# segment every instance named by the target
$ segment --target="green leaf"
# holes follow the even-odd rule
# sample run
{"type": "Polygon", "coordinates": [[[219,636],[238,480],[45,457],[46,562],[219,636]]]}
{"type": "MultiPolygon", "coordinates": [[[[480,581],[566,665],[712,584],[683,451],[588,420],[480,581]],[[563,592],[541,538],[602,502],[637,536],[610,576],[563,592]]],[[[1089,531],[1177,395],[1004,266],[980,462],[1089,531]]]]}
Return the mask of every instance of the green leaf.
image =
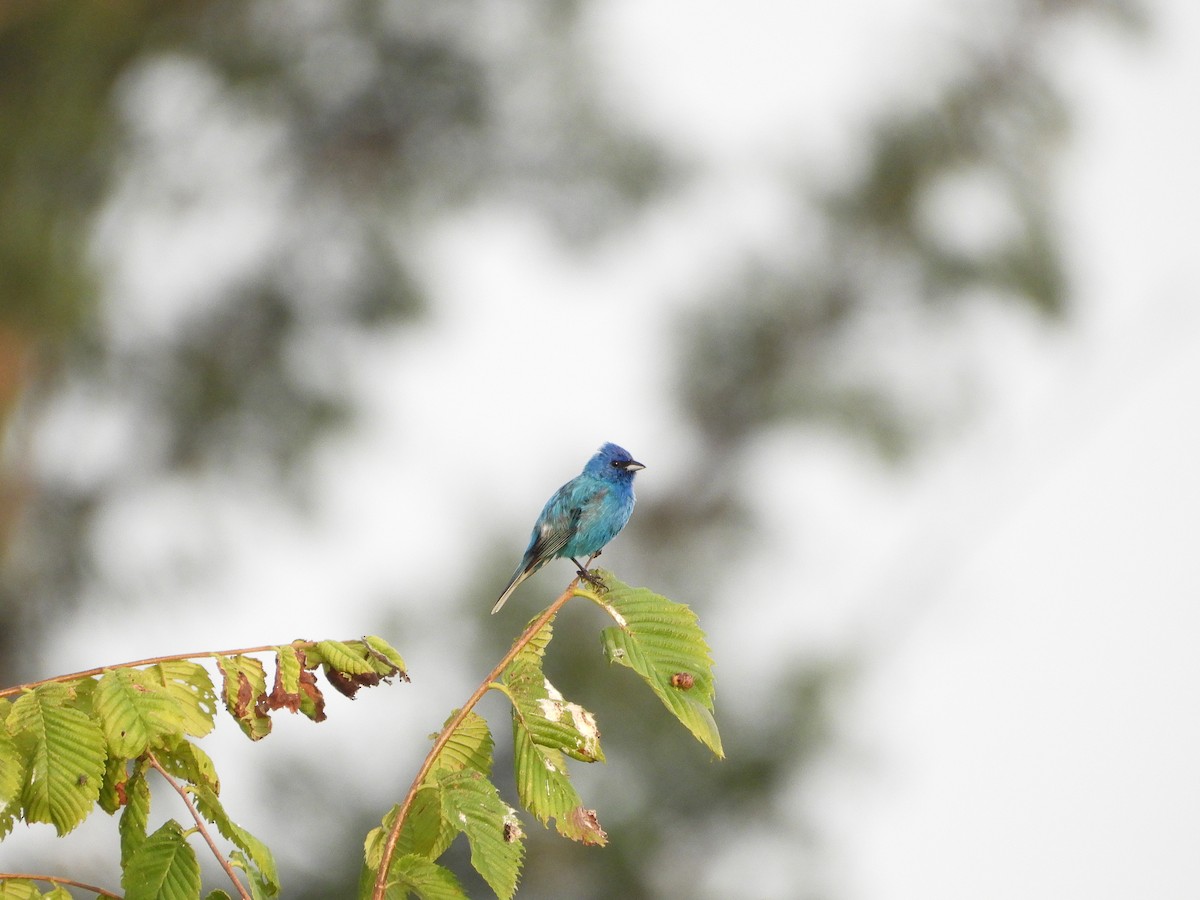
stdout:
{"type": "Polygon", "coordinates": [[[3,840],[12,830],[15,823],[15,819],[20,811],[19,805],[14,801],[0,808],[0,840],[3,840]]]}
{"type": "Polygon", "coordinates": [[[60,836],[72,830],[89,814],[99,795],[107,757],[104,737],[98,725],[78,709],[65,705],[73,699],[73,693],[67,685],[47,684],[25,694],[13,705],[8,724],[15,746],[26,762],[25,781],[20,795],[26,822],[51,822],[60,836]]]}
{"type": "Polygon", "coordinates": [[[43,900],[73,900],[72,894],[64,887],[60,885],[56,885],[41,896],[43,900]]]}
{"type": "Polygon", "coordinates": [[[232,821],[215,792],[208,785],[199,784],[194,787],[193,794],[196,808],[205,819],[216,826],[221,835],[243,851],[248,859],[243,858],[243,867],[252,877],[260,879],[264,892],[269,896],[277,895],[280,889],[277,866],[270,850],[264,843],[244,828],[232,821]]]}
{"type": "Polygon", "coordinates": [[[241,850],[233,850],[229,855],[231,867],[242,871],[246,873],[252,900],[270,900],[278,895],[278,884],[273,884],[265,878],[259,869],[250,862],[241,850]]]}
{"type": "Polygon", "coordinates": [[[122,870],[127,868],[134,854],[146,840],[148,831],[147,826],[151,801],[150,792],[146,777],[147,764],[143,761],[138,761],[125,784],[125,805],[118,823],[122,870]]]}
{"type": "Polygon", "coordinates": [[[693,735],[720,757],[724,756],[720,736],[712,713],[715,693],[710,652],[695,615],[689,608],[643,588],[632,588],[620,582],[608,571],[596,571],[609,588],[601,597],[602,604],[618,624],[602,631],[605,653],[610,661],[631,668],[641,676],[665,705],[693,735]]]}
{"type": "Polygon", "coordinates": [[[105,770],[98,799],[99,806],[107,813],[111,815],[121,808],[124,802],[123,797],[128,777],[128,760],[123,757],[110,755],[106,763],[105,770]]]}
{"type": "Polygon", "coordinates": [[[112,754],[127,758],[137,757],[153,746],[158,746],[165,735],[183,732],[183,711],[173,699],[143,671],[129,668],[116,668],[108,671],[100,678],[93,697],[93,704],[102,726],[112,754]]]}
{"type": "Polygon", "coordinates": [[[35,900],[42,895],[35,882],[25,879],[2,879],[0,883],[0,900],[35,900]]]}
{"type": "Polygon", "coordinates": [[[569,778],[564,753],[582,761],[590,762],[604,759],[599,743],[599,732],[592,714],[576,704],[568,703],[544,676],[541,662],[552,633],[548,624],[537,637],[518,654],[505,672],[505,685],[513,705],[514,767],[518,795],[523,805],[545,826],[553,818],[559,834],[583,843],[603,845],[607,839],[593,812],[585,808],[569,778]]]}
{"type": "Polygon", "coordinates": [[[292,644],[276,647],[276,671],[274,685],[268,700],[269,709],[286,709],[294,713],[299,711],[317,723],[325,720],[324,698],[316,684],[315,676],[303,667],[306,659],[303,649],[292,644]]]}
{"type": "MultiPolygon", "coordinates": [[[[429,784],[435,781],[440,772],[454,772],[470,769],[485,775],[490,774],[492,763],[492,752],[494,744],[486,720],[471,711],[447,741],[432,764],[425,783],[429,784]]],[[[457,713],[457,709],[447,720],[446,726],[457,713]]]]}
{"type": "Polygon", "coordinates": [[[391,869],[385,896],[391,900],[403,900],[413,893],[421,900],[466,900],[467,896],[453,873],[445,868],[420,855],[405,855],[396,859],[391,869]]]}
{"type": "MultiPolygon", "coordinates": [[[[422,788],[415,794],[398,837],[393,853],[393,859],[403,855],[416,854],[432,859],[440,857],[451,844],[459,830],[443,817],[440,786],[431,784],[422,788]]],[[[385,842],[396,820],[400,807],[396,804],[384,818],[381,826],[372,830],[368,835],[365,844],[365,861],[373,870],[377,870],[381,862],[385,842]]]]}
{"type": "Polygon", "coordinates": [[[408,680],[406,664],[400,654],[388,643],[378,636],[368,635],[361,639],[370,652],[371,657],[377,662],[376,670],[383,674],[394,674],[406,681],[408,680]]]}
{"type": "Polygon", "coordinates": [[[11,737],[4,728],[0,727],[0,804],[4,804],[16,797],[25,781],[25,761],[11,737]]]}
{"type": "Polygon", "coordinates": [[[552,748],[540,747],[535,743],[528,728],[524,727],[518,717],[514,715],[514,767],[518,796],[522,804],[544,825],[554,818],[556,830],[565,837],[586,844],[603,846],[608,839],[596,818],[595,811],[585,808],[568,775],[562,753],[552,748]]]}
{"type": "Polygon", "coordinates": [[[171,747],[162,749],[156,753],[156,757],[165,770],[172,775],[195,785],[203,784],[219,795],[220,781],[211,758],[200,746],[189,741],[181,739],[171,747]]]}
{"type": "Polygon", "coordinates": [[[230,896],[225,890],[216,889],[205,895],[205,900],[231,900],[230,896]]]}
{"type": "Polygon", "coordinates": [[[159,663],[144,670],[148,679],[154,679],[178,705],[183,717],[183,733],[195,737],[203,737],[211,732],[215,724],[217,697],[210,675],[203,665],[187,660],[173,660],[159,663]]]}
{"type": "Polygon", "coordinates": [[[478,771],[465,770],[457,773],[444,773],[438,778],[442,789],[443,816],[466,834],[471,850],[471,863],[500,900],[509,900],[515,892],[524,849],[521,839],[523,835],[515,811],[501,799],[496,788],[478,771]]]}
{"type": "Polygon", "coordinates": [[[303,668],[298,648],[288,645],[276,647],[276,663],[277,667],[276,680],[277,687],[288,695],[298,695],[300,690],[300,674],[303,668]]]}
{"type": "Polygon", "coordinates": [[[168,820],[144,841],[133,854],[123,872],[122,883],[125,890],[125,900],[195,900],[199,897],[201,886],[200,870],[195,853],[187,842],[180,825],[173,820],[168,820]]]}
{"type": "Polygon", "coordinates": [[[307,651],[310,663],[313,661],[313,651],[328,665],[340,672],[353,675],[376,674],[376,670],[370,661],[365,647],[360,642],[356,648],[340,641],[324,640],[318,642],[307,651]]]}
{"type": "Polygon", "coordinates": [[[544,676],[542,665],[545,651],[552,635],[552,627],[548,622],[538,635],[515,657],[505,672],[504,681],[514,706],[514,715],[519,715],[537,745],[561,751],[582,762],[604,761],[604,756],[599,743],[600,733],[593,714],[578,704],[567,701],[544,676]]]}
{"type": "Polygon", "coordinates": [[[266,683],[264,665],[256,658],[243,655],[231,656],[218,656],[217,661],[223,676],[223,696],[226,707],[246,735],[252,740],[258,741],[270,733],[272,725],[270,717],[261,709],[266,700],[266,683]]]}

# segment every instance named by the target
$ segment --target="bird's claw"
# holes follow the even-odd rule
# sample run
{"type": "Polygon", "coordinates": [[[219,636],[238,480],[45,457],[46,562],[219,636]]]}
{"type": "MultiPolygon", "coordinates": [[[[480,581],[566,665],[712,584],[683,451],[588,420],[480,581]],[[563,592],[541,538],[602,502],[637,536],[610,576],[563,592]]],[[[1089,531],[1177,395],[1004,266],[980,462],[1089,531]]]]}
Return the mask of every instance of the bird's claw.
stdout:
{"type": "Polygon", "coordinates": [[[589,571],[582,568],[578,570],[577,574],[581,579],[586,581],[602,593],[608,590],[607,585],[598,576],[594,575],[589,571]]]}

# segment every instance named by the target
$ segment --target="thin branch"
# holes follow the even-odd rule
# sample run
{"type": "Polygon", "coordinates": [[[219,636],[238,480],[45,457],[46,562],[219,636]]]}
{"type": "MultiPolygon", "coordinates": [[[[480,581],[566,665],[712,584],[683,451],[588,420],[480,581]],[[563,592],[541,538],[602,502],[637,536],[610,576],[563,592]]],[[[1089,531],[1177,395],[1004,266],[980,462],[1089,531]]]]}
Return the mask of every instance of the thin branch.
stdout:
{"type": "Polygon", "coordinates": [[[98,896],[122,900],[121,895],[112,892],[100,887],[83,882],[63,877],[32,873],[16,873],[0,872],[0,883],[9,880],[16,880],[20,879],[34,881],[41,881],[76,888],[93,893],[98,896]]]}
{"type": "Polygon", "coordinates": [[[207,844],[215,857],[228,876],[242,900],[252,900],[251,895],[242,884],[226,859],[217,846],[186,790],[163,768],[152,752],[147,751],[145,756],[150,766],[156,770],[180,796],[195,821],[197,829],[207,844]]]}
{"type": "Polygon", "coordinates": [[[0,698],[25,692],[46,684],[67,682],[103,674],[114,669],[146,666],[175,661],[214,658],[221,656],[233,656],[264,652],[274,652],[281,646],[292,646],[302,648],[314,646],[316,641],[296,641],[290,644],[278,645],[267,645],[229,650],[193,652],[160,656],[129,662],[102,666],[69,674],[55,676],[42,680],[0,689],[0,698]]]}
{"type": "Polygon", "coordinates": [[[397,842],[407,815],[417,793],[439,754],[451,737],[474,707],[493,685],[512,661],[556,614],[563,605],[573,596],[586,593],[578,588],[579,581],[577,577],[560,596],[534,621],[529,625],[501,660],[487,675],[466,702],[442,730],[413,780],[408,792],[401,805],[394,823],[387,837],[373,889],[372,900],[382,900],[386,890],[388,872],[397,842]]]}

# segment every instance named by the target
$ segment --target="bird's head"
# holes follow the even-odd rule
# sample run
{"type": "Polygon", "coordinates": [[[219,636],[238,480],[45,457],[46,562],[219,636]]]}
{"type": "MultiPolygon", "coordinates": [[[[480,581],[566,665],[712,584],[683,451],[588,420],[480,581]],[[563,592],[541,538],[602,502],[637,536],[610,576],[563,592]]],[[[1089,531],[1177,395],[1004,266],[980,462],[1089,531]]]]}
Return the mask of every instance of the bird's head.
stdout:
{"type": "Polygon", "coordinates": [[[646,467],[635,459],[623,448],[613,443],[605,443],[589,461],[584,471],[592,475],[610,480],[632,480],[634,473],[646,467]]]}

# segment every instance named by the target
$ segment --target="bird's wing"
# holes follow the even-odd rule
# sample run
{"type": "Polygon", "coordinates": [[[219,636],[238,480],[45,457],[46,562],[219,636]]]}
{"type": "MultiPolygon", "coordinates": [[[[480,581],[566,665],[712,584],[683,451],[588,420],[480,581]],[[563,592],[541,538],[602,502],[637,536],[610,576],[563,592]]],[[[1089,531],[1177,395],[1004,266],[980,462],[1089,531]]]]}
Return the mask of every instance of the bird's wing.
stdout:
{"type": "Polygon", "coordinates": [[[544,519],[536,536],[527,551],[525,557],[526,564],[531,567],[538,566],[559,555],[577,530],[582,513],[582,507],[574,506],[563,509],[553,510],[554,514],[544,519]]]}

